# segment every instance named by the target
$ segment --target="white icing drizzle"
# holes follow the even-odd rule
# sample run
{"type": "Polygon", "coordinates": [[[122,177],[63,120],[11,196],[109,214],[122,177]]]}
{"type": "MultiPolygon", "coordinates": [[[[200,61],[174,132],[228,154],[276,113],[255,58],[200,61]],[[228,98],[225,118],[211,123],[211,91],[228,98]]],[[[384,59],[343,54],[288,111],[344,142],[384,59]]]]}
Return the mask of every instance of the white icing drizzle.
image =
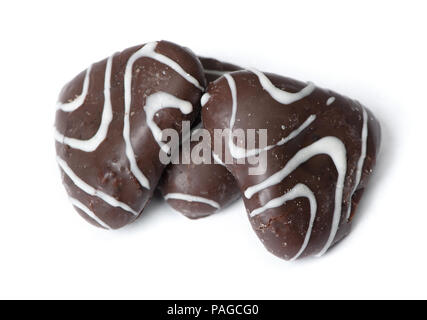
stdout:
{"type": "MultiPolygon", "coordinates": [[[[230,131],[232,131],[235,123],[236,114],[237,110],[237,95],[236,84],[233,78],[230,74],[225,74],[224,76],[226,79],[228,83],[230,89],[232,100],[232,111],[229,125],[230,131]]],[[[232,152],[231,151],[235,145],[232,139],[232,135],[230,134],[228,138],[228,144],[230,152],[232,152]]]]}
{"type": "Polygon", "coordinates": [[[204,130],[201,126],[201,123],[198,123],[200,124],[196,124],[198,125],[194,127],[191,132],[191,137],[192,139],[198,134],[204,130]]]}
{"type": "Polygon", "coordinates": [[[105,73],[104,84],[104,103],[101,121],[100,125],[97,131],[94,136],[87,140],[84,140],[67,137],[62,134],[55,128],[55,139],[59,142],[68,145],[73,148],[81,150],[86,152],[90,152],[95,151],[98,147],[106,138],[109,126],[113,118],[113,114],[112,109],[110,92],[111,72],[112,66],[113,56],[110,56],[107,61],[105,73]]]}
{"type": "Polygon", "coordinates": [[[202,95],[201,100],[201,106],[204,107],[204,106],[208,101],[211,97],[212,96],[208,93],[206,93],[202,95]]]}
{"type": "Polygon", "coordinates": [[[220,204],[212,200],[202,197],[196,196],[180,193],[169,193],[164,196],[165,201],[166,200],[170,199],[183,200],[189,202],[197,202],[207,204],[217,209],[220,209],[220,204]]]}
{"type": "Polygon", "coordinates": [[[166,144],[162,142],[162,131],[157,125],[154,121],[154,117],[160,110],[168,108],[175,108],[180,110],[184,114],[188,114],[192,112],[193,108],[192,104],[188,101],[180,99],[168,93],[164,92],[156,92],[146,98],[146,102],[144,108],[146,115],[146,120],[147,124],[151,131],[154,138],[163,151],[168,154],[170,151],[170,147],[166,144]]]}
{"type": "Polygon", "coordinates": [[[205,90],[194,77],[189,74],[177,63],[173,60],[154,51],[158,43],[156,42],[152,42],[146,44],[132,55],[129,59],[126,66],[124,78],[124,95],[125,107],[124,122],[123,135],[125,142],[126,155],[130,163],[130,169],[140,184],[147,189],[150,189],[150,183],[146,177],[139,168],[136,162],[135,155],[131,144],[130,133],[130,119],[132,79],[133,66],[135,61],[143,57],[147,57],[158,61],[168,66],[177,72],[185,79],[201,90],[205,90]]]}
{"type": "Polygon", "coordinates": [[[158,42],[152,42],[146,44],[133,55],[137,54],[138,58],[144,57],[148,57],[152,59],[156,60],[166,65],[171,68],[179,74],[186,80],[202,91],[204,91],[204,87],[200,85],[199,81],[190,74],[183,69],[179,64],[170,58],[162,54],[156,52],[155,50],[157,46],[158,42]]]}
{"type": "MultiPolygon", "coordinates": [[[[277,102],[284,104],[289,104],[302,99],[312,93],[315,88],[314,84],[309,84],[298,93],[289,93],[274,86],[264,74],[254,69],[250,70],[257,75],[262,86],[277,102]]],[[[300,127],[291,132],[288,136],[283,138],[274,145],[270,145],[261,149],[254,148],[256,149],[247,150],[234,144],[231,134],[228,138],[228,146],[232,157],[236,159],[245,158],[252,156],[257,155],[263,151],[267,151],[277,146],[281,146],[294,138],[310,125],[316,118],[316,115],[310,115],[300,127]]],[[[230,130],[233,130],[235,122],[237,110],[237,93],[236,84],[233,78],[229,73],[224,75],[228,83],[231,92],[232,100],[232,113],[230,119],[230,130]]]]}
{"type": "Polygon", "coordinates": [[[71,112],[77,109],[81,106],[82,106],[85,100],[88,93],[90,78],[90,74],[92,66],[90,66],[86,71],[84,80],[81,94],[74,99],[73,101],[69,102],[62,103],[60,102],[57,103],[57,109],[61,109],[63,111],[67,112],[71,112]]]}
{"type": "Polygon", "coordinates": [[[77,187],[89,195],[94,196],[99,198],[110,205],[114,207],[119,207],[124,210],[129,212],[136,216],[139,214],[127,205],[117,200],[113,197],[101,191],[96,189],[85,182],[81,178],[76,175],[64,160],[57,156],[57,161],[59,165],[64,172],[72,181],[77,187]]]}
{"type": "Polygon", "coordinates": [[[254,217],[260,214],[269,209],[279,207],[286,203],[288,201],[293,200],[300,197],[304,197],[308,199],[310,203],[310,216],[309,225],[302,245],[299,251],[294,257],[290,259],[292,261],[296,259],[303,253],[307,246],[309,242],[317,210],[317,204],[315,196],[311,190],[304,184],[296,184],[290,191],[283,195],[277,198],[275,198],[269,201],[263,206],[254,210],[250,214],[251,217],[254,217]]]}
{"type": "Polygon", "coordinates": [[[233,143],[230,146],[230,153],[235,159],[241,158],[245,158],[257,155],[262,152],[270,150],[275,147],[280,146],[286,143],[300,134],[304,130],[316,119],[316,115],[310,115],[305,121],[302,125],[293,131],[287,136],[283,138],[275,144],[267,146],[261,149],[255,148],[256,149],[247,150],[238,146],[233,143]]]}
{"type": "MultiPolygon", "coordinates": [[[[148,180],[141,171],[137,165],[134,152],[131,145],[130,134],[130,114],[133,64],[138,58],[147,57],[156,60],[166,65],[171,68],[179,74],[186,80],[204,92],[204,89],[194,77],[188,73],[175,61],[161,54],[154,52],[158,42],[153,42],[145,45],[131,56],[126,65],[124,80],[124,96],[125,106],[123,135],[126,149],[126,155],[130,163],[130,167],[131,171],[143,187],[149,189],[150,185],[148,180]]],[[[109,126],[113,118],[110,93],[111,83],[111,74],[113,55],[107,59],[104,83],[104,104],[100,127],[94,136],[87,140],[83,140],[67,137],[60,133],[55,127],[55,139],[60,142],[68,145],[73,148],[88,152],[94,151],[105,140],[109,126]]],[[[159,92],[148,97],[146,103],[145,110],[147,117],[147,124],[152,132],[155,139],[160,145],[161,137],[161,131],[153,120],[154,115],[160,110],[164,108],[179,108],[181,112],[187,114],[191,112],[193,108],[191,103],[177,98],[167,93],[159,92]]],[[[139,214],[126,204],[119,201],[105,193],[92,187],[75,174],[65,161],[57,156],[57,161],[60,167],[76,186],[89,195],[97,197],[114,207],[120,207],[136,216],[139,214]]],[[[92,65],[86,71],[81,94],[72,101],[65,103],[57,102],[57,108],[65,112],[70,112],[74,111],[83,105],[88,93],[90,76],[92,65]]],[[[76,199],[71,198],[72,203],[105,228],[110,229],[110,227],[102,221],[88,208],[76,199]]]]}
{"type": "Polygon", "coordinates": [[[351,212],[351,207],[352,205],[351,200],[360,182],[364,161],[366,157],[367,142],[368,132],[368,125],[367,127],[368,116],[366,111],[364,107],[362,105],[363,115],[363,124],[361,136],[361,154],[359,159],[357,165],[356,177],[354,186],[350,195],[348,209],[346,216],[346,220],[348,220],[350,216],[351,212]]]}
{"type": "Polygon", "coordinates": [[[226,73],[230,72],[232,71],[224,71],[216,70],[208,69],[204,69],[204,73],[209,74],[216,75],[220,76],[226,73]]]}
{"type": "Polygon", "coordinates": [[[335,100],[337,98],[333,97],[329,97],[327,100],[326,105],[328,106],[332,104],[335,100]]]}
{"type": "Polygon", "coordinates": [[[290,104],[302,99],[306,97],[312,93],[315,89],[315,85],[313,83],[309,82],[306,87],[299,91],[295,93],[291,93],[275,87],[265,74],[253,68],[248,70],[252,72],[258,77],[260,83],[264,90],[268,92],[273,99],[282,104],[290,104]]]}
{"type": "Polygon", "coordinates": [[[71,197],[70,196],[70,201],[72,204],[73,205],[81,210],[100,225],[105,228],[109,230],[112,228],[97,216],[86,206],[76,199],[71,197]]]}
{"type": "Polygon", "coordinates": [[[215,162],[216,163],[221,165],[225,167],[225,165],[222,161],[219,156],[212,151],[212,156],[215,162]]]}
{"type": "Polygon", "coordinates": [[[130,57],[128,61],[125,69],[124,80],[124,119],[123,136],[125,144],[125,152],[130,164],[130,169],[133,174],[141,185],[147,189],[150,189],[150,184],[148,180],[139,168],[136,162],[135,155],[131,144],[130,133],[130,119],[131,97],[131,90],[133,65],[136,60],[144,56],[145,56],[144,46],[136,52],[130,57]]]}
{"type": "Polygon", "coordinates": [[[343,191],[345,176],[347,168],[347,164],[346,149],[344,143],[336,137],[327,136],[300,150],[288,161],[284,168],[283,168],[258,184],[247,188],[244,193],[245,197],[249,199],[256,193],[279,183],[303,163],[315,156],[321,154],[327,154],[334,162],[338,175],[335,192],[335,203],[332,223],[329,238],[318,256],[323,255],[328,249],[332,243],[338,229],[341,214],[343,191]]]}

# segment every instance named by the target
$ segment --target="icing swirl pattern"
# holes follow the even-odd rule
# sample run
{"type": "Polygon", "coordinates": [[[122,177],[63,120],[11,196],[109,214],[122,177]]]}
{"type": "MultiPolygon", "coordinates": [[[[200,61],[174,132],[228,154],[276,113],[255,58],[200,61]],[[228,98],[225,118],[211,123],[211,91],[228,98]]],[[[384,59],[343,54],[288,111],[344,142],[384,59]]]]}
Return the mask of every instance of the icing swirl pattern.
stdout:
{"type": "Polygon", "coordinates": [[[252,226],[269,251],[282,258],[292,260],[309,255],[322,255],[333,245],[344,237],[350,229],[351,202],[360,200],[357,190],[363,188],[374,165],[380,137],[380,126],[374,117],[369,118],[367,109],[355,101],[334,93],[331,98],[331,91],[315,87],[312,83],[305,84],[291,79],[250,69],[225,75],[208,87],[202,110],[202,119],[205,126],[212,133],[214,129],[230,129],[267,129],[269,142],[266,148],[247,150],[236,145],[230,137],[224,138],[228,150],[234,159],[264,155],[267,162],[266,173],[258,175],[249,175],[250,164],[235,161],[227,166],[239,184],[252,226]]]}
{"type": "Polygon", "coordinates": [[[88,221],[98,226],[109,229],[119,228],[133,221],[138,217],[153,194],[156,185],[165,166],[159,161],[159,150],[166,151],[159,134],[163,128],[181,129],[176,125],[182,120],[194,121],[198,112],[200,96],[204,90],[205,80],[200,62],[192,53],[170,42],[158,41],[127,49],[89,67],[82,76],[77,77],[64,87],[58,103],[54,137],[56,141],[57,161],[64,175],[64,181],[72,203],[82,213],[86,215],[88,221]]]}

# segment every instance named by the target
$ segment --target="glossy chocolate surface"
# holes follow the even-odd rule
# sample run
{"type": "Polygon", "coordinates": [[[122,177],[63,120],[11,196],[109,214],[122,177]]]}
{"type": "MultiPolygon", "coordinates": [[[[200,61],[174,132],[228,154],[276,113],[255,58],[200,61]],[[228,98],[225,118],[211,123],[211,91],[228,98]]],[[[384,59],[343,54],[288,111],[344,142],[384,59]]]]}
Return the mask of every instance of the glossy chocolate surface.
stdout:
{"type": "MultiPolygon", "coordinates": [[[[188,164],[170,164],[165,171],[161,179],[159,187],[163,196],[167,198],[167,203],[187,217],[193,219],[205,217],[210,215],[225,207],[240,197],[240,192],[234,179],[223,164],[216,163],[212,155],[209,160],[210,164],[202,163],[195,164],[191,159],[191,153],[199,142],[191,142],[190,149],[180,149],[179,159],[186,158],[190,160],[188,164]]],[[[226,73],[231,71],[240,70],[238,66],[210,58],[199,57],[204,69],[205,75],[208,82],[214,81],[226,73]]]]}
{"type": "Polygon", "coordinates": [[[230,72],[241,70],[242,68],[236,65],[230,63],[217,60],[217,59],[205,57],[199,57],[200,62],[201,62],[204,69],[205,75],[208,83],[213,82],[224,74],[230,72]]]}
{"type": "Polygon", "coordinates": [[[225,207],[240,197],[240,191],[232,175],[222,164],[216,163],[211,154],[210,163],[194,163],[189,155],[199,143],[193,141],[190,145],[190,149],[181,150],[180,157],[185,157],[190,160],[188,164],[179,163],[169,165],[163,174],[159,188],[169,205],[189,218],[194,219],[205,217],[212,214],[225,207]]]}
{"type": "MultiPolygon", "coordinates": [[[[380,143],[380,126],[370,111],[358,102],[332,91],[273,74],[263,74],[256,70],[234,72],[210,84],[207,91],[206,103],[202,109],[203,126],[213,134],[213,129],[267,129],[267,148],[258,154],[265,153],[267,161],[266,173],[259,175],[249,175],[248,168],[252,165],[236,163],[240,154],[236,153],[232,163],[226,165],[239,185],[253,229],[268,250],[279,257],[286,259],[294,259],[314,254],[321,255],[348,233],[359,201],[374,167],[380,143]]],[[[220,158],[225,162],[225,152],[234,149],[226,137],[223,142],[226,146],[220,158]]]]}
{"type": "Polygon", "coordinates": [[[152,196],[165,166],[159,160],[160,145],[154,134],[155,126],[161,129],[172,128],[180,132],[182,120],[194,121],[200,109],[199,101],[205,84],[205,79],[200,61],[189,51],[175,44],[165,41],[160,41],[130,48],[94,64],[87,70],[81,73],[65,86],[60,94],[55,124],[56,130],[56,149],[65,187],[78,212],[91,223],[97,226],[116,229],[130,223],[139,216],[152,196]],[[169,102],[178,102],[182,108],[178,109],[177,104],[169,102]],[[150,100],[150,107],[145,106],[150,100]]]}

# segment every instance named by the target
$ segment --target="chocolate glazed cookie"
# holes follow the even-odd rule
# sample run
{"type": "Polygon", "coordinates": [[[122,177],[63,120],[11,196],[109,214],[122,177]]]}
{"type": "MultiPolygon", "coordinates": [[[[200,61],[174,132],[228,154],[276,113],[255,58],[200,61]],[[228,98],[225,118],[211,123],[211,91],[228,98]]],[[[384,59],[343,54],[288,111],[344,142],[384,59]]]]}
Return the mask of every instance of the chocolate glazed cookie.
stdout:
{"type": "Polygon", "coordinates": [[[204,57],[199,57],[199,59],[202,64],[207,82],[209,83],[214,81],[226,73],[232,72],[235,71],[242,70],[242,68],[236,65],[229,63],[220,61],[212,58],[204,57]]]}
{"type": "MultiPolygon", "coordinates": [[[[180,163],[169,165],[162,176],[159,189],[167,203],[176,210],[191,219],[195,219],[205,217],[210,215],[225,207],[240,197],[240,192],[233,177],[216,155],[212,153],[209,156],[208,163],[195,163],[191,158],[191,154],[197,147],[198,141],[189,141],[189,148],[185,148],[181,146],[179,155],[180,163]],[[182,159],[187,159],[186,163],[182,163],[182,159]]],[[[219,61],[215,59],[199,57],[204,69],[206,78],[210,82],[215,80],[225,73],[241,69],[237,66],[219,61]]],[[[192,134],[193,138],[199,129],[195,129],[192,134]]]]}
{"type": "Polygon", "coordinates": [[[209,85],[206,95],[201,99],[206,101],[201,113],[204,126],[213,134],[214,128],[249,129],[267,129],[267,146],[261,149],[246,149],[236,145],[232,137],[223,138],[226,148],[222,155],[223,162],[226,152],[231,154],[233,162],[227,165],[240,187],[251,223],[256,233],[268,250],[279,257],[286,259],[294,259],[314,254],[321,255],[350,232],[350,225],[359,201],[374,167],[380,143],[380,126],[370,111],[358,102],[331,91],[273,74],[265,74],[255,70],[230,73],[209,85]],[[247,162],[238,164],[238,160],[247,160],[248,156],[260,156],[263,152],[266,157],[266,172],[256,175],[249,175],[248,169],[251,165],[247,162]]]}
{"type": "Polygon", "coordinates": [[[161,140],[161,129],[170,128],[181,131],[182,120],[194,121],[200,109],[199,101],[205,86],[205,79],[200,61],[190,51],[170,42],[160,41],[130,48],[92,65],[66,85],[60,94],[55,123],[55,132],[57,160],[62,172],[63,182],[73,204],[79,213],[91,223],[99,227],[116,229],[128,224],[138,217],[151,197],[165,166],[159,161],[159,152],[169,152],[168,148],[161,140]]]}
{"type": "MultiPolygon", "coordinates": [[[[225,207],[240,197],[240,191],[235,180],[229,171],[225,167],[223,163],[211,152],[208,161],[195,163],[191,157],[191,153],[199,152],[198,147],[199,142],[195,141],[189,141],[189,148],[181,147],[179,156],[180,162],[176,164],[172,164],[168,166],[163,175],[159,185],[159,189],[167,203],[187,217],[191,219],[195,219],[205,217],[210,215],[225,207]]],[[[198,129],[194,129],[193,136],[196,134],[198,129]]]]}

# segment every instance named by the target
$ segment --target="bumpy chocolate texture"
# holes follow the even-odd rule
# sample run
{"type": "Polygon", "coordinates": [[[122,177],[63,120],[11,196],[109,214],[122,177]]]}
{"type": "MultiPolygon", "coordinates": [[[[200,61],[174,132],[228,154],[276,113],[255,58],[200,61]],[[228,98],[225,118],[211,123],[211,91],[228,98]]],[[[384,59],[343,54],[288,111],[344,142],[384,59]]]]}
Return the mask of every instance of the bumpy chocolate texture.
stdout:
{"type": "MultiPolygon", "coordinates": [[[[190,142],[190,149],[185,148],[181,148],[178,156],[181,160],[184,158],[189,159],[189,164],[170,164],[165,171],[158,186],[167,203],[187,217],[191,219],[195,219],[208,216],[227,206],[232,202],[239,198],[240,192],[233,177],[221,162],[218,162],[218,158],[211,155],[210,164],[202,163],[195,164],[192,160],[190,156],[194,148],[199,142],[190,142]]],[[[211,58],[199,57],[205,72],[206,79],[211,82],[228,72],[233,71],[240,70],[240,67],[211,58]]],[[[193,133],[197,132],[197,128],[193,133]]]]}
{"type": "Polygon", "coordinates": [[[76,77],[64,87],[60,95],[56,113],[55,132],[57,159],[63,178],[63,182],[74,206],[81,215],[91,223],[99,227],[117,229],[135,220],[143,210],[153,193],[164,168],[159,159],[159,151],[168,152],[167,147],[161,141],[161,129],[172,128],[180,132],[182,120],[194,121],[200,109],[199,101],[205,85],[205,80],[201,63],[190,51],[170,42],[160,41],[130,48],[94,64],[76,77]]]}
{"type": "Polygon", "coordinates": [[[263,150],[239,148],[231,137],[223,139],[226,146],[221,157],[224,162],[225,151],[231,152],[233,163],[226,165],[239,184],[253,229],[268,250],[279,257],[290,260],[310,255],[322,255],[333,245],[348,234],[353,216],[374,166],[380,142],[380,126],[370,111],[357,102],[334,92],[273,74],[264,74],[256,70],[236,72],[226,75],[210,85],[203,99],[206,103],[202,110],[202,119],[205,127],[213,134],[213,129],[267,129],[267,145],[263,150]],[[266,173],[258,175],[248,175],[249,163],[237,164],[237,160],[245,160],[248,155],[259,156],[262,151],[266,153],[266,173]]]}

